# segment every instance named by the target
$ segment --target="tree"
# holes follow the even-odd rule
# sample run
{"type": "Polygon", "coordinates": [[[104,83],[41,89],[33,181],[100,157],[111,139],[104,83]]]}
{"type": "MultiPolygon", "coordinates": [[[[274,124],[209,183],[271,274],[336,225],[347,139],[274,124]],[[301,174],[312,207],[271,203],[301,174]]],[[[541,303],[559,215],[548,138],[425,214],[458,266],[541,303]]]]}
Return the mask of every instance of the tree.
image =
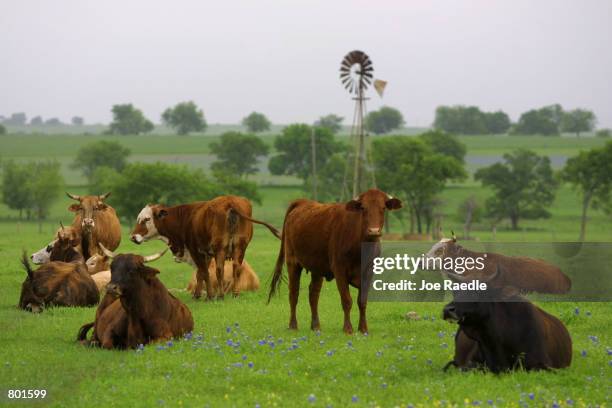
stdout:
{"type": "Polygon", "coordinates": [[[17,126],[21,126],[25,125],[27,121],[27,117],[25,113],[21,112],[19,113],[14,113],[8,118],[4,119],[3,123],[6,125],[17,126]]]}
{"type": "Polygon", "coordinates": [[[553,135],[559,135],[561,119],[563,115],[563,111],[560,105],[556,104],[538,109],[533,109],[526,112],[521,115],[518,122],[511,131],[512,134],[525,135],[542,135],[546,136],[553,135]]]}
{"type": "Polygon", "coordinates": [[[45,126],[46,125],[53,126],[57,126],[62,125],[62,123],[59,119],[54,117],[55,118],[50,118],[44,121],[45,126]]]}
{"type": "Polygon", "coordinates": [[[456,136],[437,130],[432,130],[419,135],[419,138],[431,147],[434,152],[452,157],[453,157],[463,164],[466,153],[466,147],[456,136]]]}
{"type": "Polygon", "coordinates": [[[483,186],[491,187],[495,191],[495,195],[486,200],[486,208],[489,215],[498,219],[509,217],[513,230],[517,230],[520,218],[530,219],[547,218],[551,215],[546,209],[554,200],[557,183],[554,177],[549,157],[540,156],[533,152],[525,149],[519,149],[512,153],[503,154],[504,163],[496,163],[490,166],[477,170],[474,176],[475,180],[480,181],[483,186]]]}
{"type": "Polygon", "coordinates": [[[213,172],[216,185],[216,189],[221,192],[218,194],[230,194],[245,197],[259,204],[262,202],[262,197],[258,192],[256,183],[248,181],[230,173],[224,172],[213,172]]]}
{"type": "Polygon", "coordinates": [[[119,172],[123,170],[127,164],[127,159],[131,153],[130,149],[123,146],[119,142],[102,140],[90,143],[80,148],[73,162],[70,167],[81,171],[84,176],[88,179],[92,185],[94,172],[101,166],[109,167],[119,172]]]}
{"type": "Polygon", "coordinates": [[[30,192],[31,208],[38,220],[39,232],[42,232],[42,221],[48,216],[49,210],[54,201],[59,197],[64,184],[64,180],[60,172],[61,167],[59,162],[55,161],[44,161],[42,162],[32,162],[28,164],[31,177],[27,184],[30,192]]]}
{"type": "Polygon", "coordinates": [[[333,114],[329,114],[319,118],[315,123],[315,126],[329,129],[333,134],[337,133],[342,129],[342,125],[344,118],[340,116],[333,114]]]}
{"type": "Polygon", "coordinates": [[[83,118],[79,116],[73,116],[71,120],[71,124],[75,126],[81,126],[85,123],[83,118]]]}
{"type": "Polygon", "coordinates": [[[374,140],[372,153],[377,172],[377,183],[381,189],[404,200],[409,210],[410,217],[411,233],[414,232],[414,223],[416,225],[418,233],[430,232],[438,195],[444,188],[447,182],[451,180],[460,180],[466,178],[466,173],[461,162],[454,157],[437,153],[426,143],[422,140],[398,136],[374,140]]]}
{"type": "Polygon", "coordinates": [[[404,124],[404,120],[400,111],[394,108],[386,106],[382,106],[378,111],[373,111],[367,114],[365,121],[366,128],[370,131],[376,134],[383,134],[399,128],[404,124]]]}
{"type": "Polygon", "coordinates": [[[0,124],[0,135],[2,135],[6,134],[6,129],[4,125],[0,124]]]}
{"type": "Polygon", "coordinates": [[[36,126],[40,126],[44,124],[43,118],[40,116],[34,116],[30,121],[30,125],[36,126]]]}
{"type": "Polygon", "coordinates": [[[242,120],[242,124],[247,128],[249,132],[255,133],[270,130],[271,123],[264,114],[256,112],[252,112],[246,117],[242,120]]]}
{"type": "MultiPolygon", "coordinates": [[[[596,132],[596,136],[602,138],[608,138],[612,136],[612,130],[610,129],[604,128],[606,129],[600,129],[596,132]]],[[[1,131],[0,133],[1,135],[1,131]]]]}
{"type": "Polygon", "coordinates": [[[473,222],[479,222],[482,216],[482,208],[476,197],[472,195],[462,201],[458,208],[458,217],[464,224],[464,239],[470,239],[470,235],[472,228],[473,222]]]}
{"type": "MultiPolygon", "coordinates": [[[[271,158],[268,164],[269,169],[272,174],[279,175],[294,175],[305,181],[312,175],[312,165],[311,126],[304,124],[294,124],[285,127],[280,135],[276,137],[274,142],[275,148],[279,153],[271,158]]],[[[328,128],[314,127],[316,146],[316,165],[318,169],[322,169],[333,154],[344,150],[343,145],[336,141],[332,132],[328,128]]]]}
{"type": "Polygon", "coordinates": [[[503,134],[507,133],[511,126],[511,122],[509,116],[504,112],[500,110],[495,112],[484,112],[484,121],[486,129],[489,134],[503,134]]]}
{"type": "Polygon", "coordinates": [[[205,131],[207,124],[205,120],[203,112],[193,101],[179,103],[172,108],[167,108],[162,115],[162,121],[169,126],[176,129],[179,135],[185,135],[191,132],[200,132],[205,131]]]}
{"type": "Polygon", "coordinates": [[[25,164],[19,164],[13,161],[8,161],[3,163],[2,170],[2,199],[4,204],[11,209],[19,211],[19,218],[22,219],[23,210],[28,210],[31,202],[31,192],[28,185],[28,182],[31,176],[29,167],[25,164]]]}
{"type": "Polygon", "coordinates": [[[570,133],[575,133],[578,138],[581,132],[589,132],[594,129],[596,122],[596,116],[592,111],[581,109],[576,109],[563,113],[561,121],[561,127],[562,131],[570,133]]]}
{"type": "Polygon", "coordinates": [[[110,125],[109,133],[123,135],[137,135],[141,133],[146,133],[151,131],[154,127],[153,123],[144,117],[142,111],[136,108],[131,104],[119,104],[112,107],[113,120],[110,125]]]}
{"type": "MultiPolygon", "coordinates": [[[[317,200],[324,202],[339,202],[343,197],[344,183],[345,181],[344,176],[347,170],[346,155],[343,151],[330,156],[326,163],[322,168],[318,168],[317,175],[317,200]]],[[[313,180],[312,175],[306,179],[303,187],[305,191],[312,191],[313,180]]]]}
{"type": "Polygon", "coordinates": [[[455,106],[440,106],[436,109],[434,123],[433,125],[435,129],[442,130],[450,133],[468,135],[479,135],[488,133],[484,115],[478,107],[474,106],[469,106],[457,105],[455,106]]]}
{"type": "Polygon", "coordinates": [[[259,170],[257,166],[259,157],[268,155],[268,147],[261,139],[254,135],[243,134],[239,132],[234,132],[230,131],[222,134],[218,143],[214,142],[210,144],[211,152],[217,156],[217,161],[214,162],[211,167],[213,171],[235,174],[240,177],[250,174],[254,174],[259,170]]]}
{"type": "Polygon", "coordinates": [[[612,188],[612,141],[611,141],[601,148],[595,148],[588,151],[582,151],[577,155],[568,159],[561,173],[561,179],[566,182],[572,184],[574,188],[580,192],[582,196],[582,210],[579,241],[585,240],[587,218],[587,212],[590,207],[596,207],[600,206],[605,207],[610,204],[610,192],[612,188]]]}

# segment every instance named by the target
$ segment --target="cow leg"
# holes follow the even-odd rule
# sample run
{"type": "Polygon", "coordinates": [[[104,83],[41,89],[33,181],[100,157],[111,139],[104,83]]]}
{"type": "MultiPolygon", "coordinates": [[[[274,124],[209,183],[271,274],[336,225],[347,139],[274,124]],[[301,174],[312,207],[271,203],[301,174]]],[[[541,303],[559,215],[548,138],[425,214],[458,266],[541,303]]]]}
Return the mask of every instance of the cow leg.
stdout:
{"type": "Polygon", "coordinates": [[[232,255],[232,259],[233,291],[233,296],[235,297],[239,296],[240,292],[240,287],[239,282],[241,271],[241,267],[244,257],[245,250],[247,244],[245,239],[240,239],[237,245],[235,245],[232,255]]]}
{"type": "Polygon", "coordinates": [[[311,311],[311,330],[320,330],[320,325],[318,311],[318,305],[319,297],[323,281],[323,276],[311,273],[311,282],[309,286],[309,299],[311,311]]]}
{"type": "Polygon", "coordinates": [[[287,263],[288,274],[288,278],[290,310],[290,316],[289,329],[297,330],[298,326],[297,324],[296,309],[298,300],[302,267],[302,266],[296,263],[291,263],[287,263]]]}
{"type": "Polygon", "coordinates": [[[217,298],[223,300],[224,298],[224,276],[225,256],[225,252],[222,248],[215,253],[216,269],[217,284],[216,286],[217,298]]]}
{"type": "Polygon", "coordinates": [[[357,302],[359,310],[359,321],[358,330],[363,334],[367,334],[368,332],[367,320],[366,317],[367,299],[362,299],[362,289],[361,286],[358,290],[358,297],[357,302]]]}
{"type": "Polygon", "coordinates": [[[338,290],[340,295],[342,307],[344,312],[344,320],[343,331],[347,334],[353,334],[353,328],[350,319],[350,313],[352,305],[352,299],[350,294],[346,271],[342,271],[336,274],[336,282],[338,290]]]}
{"type": "Polygon", "coordinates": [[[193,293],[193,299],[200,299],[201,295],[203,283],[206,283],[207,299],[208,300],[212,299],[213,295],[212,288],[210,284],[209,269],[211,258],[206,256],[201,263],[201,265],[198,261],[198,267],[196,275],[196,286],[193,293]]]}

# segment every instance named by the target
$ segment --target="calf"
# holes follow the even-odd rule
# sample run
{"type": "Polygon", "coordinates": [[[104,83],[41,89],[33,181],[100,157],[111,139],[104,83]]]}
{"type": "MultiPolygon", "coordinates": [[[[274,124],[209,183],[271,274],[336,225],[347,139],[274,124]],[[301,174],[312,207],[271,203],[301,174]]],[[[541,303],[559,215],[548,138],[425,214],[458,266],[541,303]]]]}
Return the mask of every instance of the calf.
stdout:
{"type": "MultiPolygon", "coordinates": [[[[562,368],[570,366],[572,355],[572,342],[568,331],[560,320],[539,308],[520,295],[517,289],[510,287],[497,288],[493,286],[488,287],[484,296],[471,293],[467,291],[457,291],[453,292],[454,300],[444,307],[443,316],[445,320],[458,322],[459,328],[456,337],[456,350],[455,359],[450,364],[463,368],[470,368],[481,364],[493,372],[497,373],[523,367],[527,370],[562,368]]],[[[503,270],[499,265],[496,272],[488,281],[492,282],[499,275],[503,275],[503,270]]]]}
{"type": "MultiPolygon", "coordinates": [[[[197,268],[197,283],[193,293],[194,298],[200,298],[204,284],[206,285],[207,299],[212,299],[215,293],[210,283],[209,266],[213,258],[216,262],[216,277],[219,282],[223,281],[225,259],[232,259],[233,280],[238,282],[240,267],[253,234],[253,223],[265,225],[275,236],[279,236],[278,231],[270,224],[251,218],[252,208],[250,202],[245,198],[234,196],[221,196],[211,200],[170,207],[159,205],[148,205],[141,210],[131,236],[132,241],[138,244],[158,237],[168,243],[176,258],[193,263],[197,268]]],[[[224,293],[222,288],[217,286],[216,296],[223,299],[224,293]]],[[[239,293],[238,286],[234,286],[233,293],[236,297],[239,293]]]]}
{"type": "MultiPolygon", "coordinates": [[[[34,264],[39,265],[49,262],[50,258],[51,252],[57,240],[57,235],[59,234],[63,235],[78,234],[78,232],[70,226],[66,227],[62,225],[56,232],[54,236],[55,238],[44,247],[39,250],[31,255],[30,259],[34,264]]],[[[76,251],[82,254],[81,243],[75,246],[76,251]]]]}
{"type": "Polygon", "coordinates": [[[362,288],[361,254],[362,242],[373,243],[377,251],[384,221],[385,211],[401,208],[401,201],[377,189],[371,189],[346,203],[332,204],[322,204],[315,201],[300,199],[291,203],[286,213],[281,241],[281,245],[271,285],[268,302],[279,287],[282,276],[283,265],[286,261],[289,279],[290,329],[297,329],[296,309],[298,298],[301,273],[303,269],[311,272],[311,282],[309,288],[309,298],[311,310],[311,330],[319,330],[318,301],[323,279],[330,280],[335,278],[344,314],[344,332],[350,335],[353,331],[350,316],[352,301],[348,285],[358,288],[359,332],[366,333],[368,329],[366,320],[367,286],[362,288]]]}
{"type": "Polygon", "coordinates": [[[37,313],[42,311],[47,306],[91,306],[97,304],[99,300],[99,291],[87,271],[82,256],[75,247],[79,244],[80,240],[75,231],[58,233],[56,241],[53,246],[50,255],[50,261],[35,270],[31,268],[25,251],[21,261],[28,276],[23,283],[18,307],[22,309],[37,313]]]}
{"type": "MultiPolygon", "coordinates": [[[[222,289],[224,293],[227,293],[234,290],[236,285],[239,292],[246,291],[255,291],[259,289],[260,283],[259,278],[248,262],[245,259],[240,267],[238,282],[236,284],[233,278],[233,266],[231,262],[226,261],[224,267],[224,278],[222,282],[222,289]]],[[[215,291],[218,291],[218,283],[215,272],[216,268],[215,261],[213,258],[209,267],[210,276],[209,281],[215,291]]],[[[197,271],[194,271],[192,278],[188,285],[187,290],[193,294],[197,285],[197,271]]]]}
{"type": "Polygon", "coordinates": [[[83,326],[79,331],[78,340],[85,340],[88,329],[94,327],[91,343],[106,348],[134,348],[141,344],[165,340],[182,335],[193,330],[193,319],[188,307],[171,294],[156,276],[160,271],[145,264],[160,257],[166,252],[147,257],[130,254],[115,255],[101,245],[102,250],[112,259],[111,268],[111,280],[107,287],[107,293],[96,314],[96,321],[83,326]]]}

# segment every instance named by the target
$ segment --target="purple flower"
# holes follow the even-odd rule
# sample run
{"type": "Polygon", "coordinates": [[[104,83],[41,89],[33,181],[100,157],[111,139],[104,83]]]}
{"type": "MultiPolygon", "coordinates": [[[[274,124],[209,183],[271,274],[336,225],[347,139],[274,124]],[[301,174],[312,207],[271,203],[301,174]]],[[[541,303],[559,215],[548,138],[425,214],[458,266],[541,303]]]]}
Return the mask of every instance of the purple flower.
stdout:
{"type": "Polygon", "coordinates": [[[242,355],[242,360],[246,360],[247,358],[247,356],[246,355],[242,355]]]}
{"type": "Polygon", "coordinates": [[[231,332],[231,327],[229,326],[227,327],[226,328],[226,332],[229,333],[231,332]]]}
{"type": "Polygon", "coordinates": [[[327,356],[329,357],[333,356],[334,352],[333,350],[328,350],[326,353],[327,356]]]}
{"type": "Polygon", "coordinates": [[[607,353],[609,356],[612,355],[612,348],[607,348],[607,353]]]}
{"type": "Polygon", "coordinates": [[[581,356],[584,357],[588,356],[587,355],[587,351],[586,350],[582,350],[581,352],[581,356]]]}
{"type": "Polygon", "coordinates": [[[161,351],[165,349],[166,348],[162,345],[158,345],[156,348],[157,351],[161,351]]]}
{"type": "Polygon", "coordinates": [[[260,346],[263,345],[267,344],[266,343],[266,340],[259,340],[258,343],[260,346]]]}
{"type": "Polygon", "coordinates": [[[275,346],[275,343],[273,342],[269,342],[269,346],[272,348],[276,347],[275,346]]]}
{"type": "Polygon", "coordinates": [[[237,368],[239,368],[243,367],[243,363],[237,362],[239,363],[234,363],[233,366],[237,368]]]}
{"type": "Polygon", "coordinates": [[[138,344],[137,349],[137,350],[141,351],[144,350],[144,344],[140,343],[142,344],[138,344]]]}
{"type": "Polygon", "coordinates": [[[438,335],[439,339],[440,338],[444,337],[444,332],[439,332],[438,335]]]}
{"type": "Polygon", "coordinates": [[[597,336],[590,335],[589,338],[593,343],[598,343],[599,340],[597,336]]]}
{"type": "Polygon", "coordinates": [[[184,339],[187,340],[191,340],[193,335],[192,332],[187,332],[186,334],[185,332],[184,339]]]}
{"type": "Polygon", "coordinates": [[[352,347],[353,345],[352,341],[348,341],[347,344],[348,347],[352,347]]]}
{"type": "Polygon", "coordinates": [[[254,363],[252,361],[248,363],[248,366],[249,368],[253,368],[254,367],[254,363]]]}
{"type": "Polygon", "coordinates": [[[553,402],[552,406],[550,407],[555,408],[560,408],[560,406],[557,402],[553,402]]]}
{"type": "Polygon", "coordinates": [[[489,399],[488,398],[487,402],[489,405],[493,405],[493,400],[489,399]]]}
{"type": "Polygon", "coordinates": [[[577,306],[574,310],[574,314],[577,315],[581,314],[580,313],[580,310],[577,306]]]}
{"type": "Polygon", "coordinates": [[[167,344],[168,347],[172,347],[173,346],[173,342],[172,341],[168,341],[167,344]]]}
{"type": "Polygon", "coordinates": [[[535,396],[535,394],[533,393],[529,393],[528,395],[529,399],[534,400],[535,396]]]}
{"type": "Polygon", "coordinates": [[[388,384],[386,383],[382,383],[381,386],[384,390],[385,389],[388,387],[388,384]]]}
{"type": "Polygon", "coordinates": [[[573,400],[568,398],[566,401],[567,404],[569,405],[573,405],[574,403],[574,401],[573,400]]]}
{"type": "Polygon", "coordinates": [[[351,400],[353,403],[357,403],[359,400],[359,398],[355,395],[353,395],[351,399],[351,400]]]}
{"type": "Polygon", "coordinates": [[[232,339],[228,339],[226,342],[227,345],[231,347],[232,345],[233,347],[233,343],[232,339]]]}
{"type": "Polygon", "coordinates": [[[308,397],[308,401],[311,403],[314,403],[316,400],[316,398],[314,394],[310,394],[308,397]]]}
{"type": "Polygon", "coordinates": [[[472,403],[472,405],[477,406],[481,405],[480,404],[480,401],[476,400],[475,399],[472,403]]]}

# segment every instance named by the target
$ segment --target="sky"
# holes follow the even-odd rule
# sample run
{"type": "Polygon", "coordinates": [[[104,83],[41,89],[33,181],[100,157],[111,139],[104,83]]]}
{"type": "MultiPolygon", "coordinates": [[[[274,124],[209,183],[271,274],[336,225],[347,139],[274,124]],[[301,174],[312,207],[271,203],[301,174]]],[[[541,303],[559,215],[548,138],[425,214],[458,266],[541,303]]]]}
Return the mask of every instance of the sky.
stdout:
{"type": "Polygon", "coordinates": [[[131,102],[157,123],[164,108],[191,99],[203,109],[208,123],[236,123],[253,110],[264,113],[275,123],[313,122],[323,114],[336,113],[352,121],[353,100],[340,84],[338,68],[344,55],[355,48],[365,51],[373,60],[375,77],[389,82],[382,100],[371,88],[368,111],[387,105],[400,109],[408,126],[430,126],[437,105],[476,105],[485,110],[504,110],[516,121],[522,111],[558,102],[566,109],[581,107],[593,110],[599,119],[599,127],[612,127],[612,0],[567,1],[563,0],[384,1],[340,0],[176,0],[170,1],[128,0],[4,0],[0,11],[0,116],[16,112],[68,120],[75,115],[83,116],[88,123],[111,121],[111,105],[131,102]]]}

